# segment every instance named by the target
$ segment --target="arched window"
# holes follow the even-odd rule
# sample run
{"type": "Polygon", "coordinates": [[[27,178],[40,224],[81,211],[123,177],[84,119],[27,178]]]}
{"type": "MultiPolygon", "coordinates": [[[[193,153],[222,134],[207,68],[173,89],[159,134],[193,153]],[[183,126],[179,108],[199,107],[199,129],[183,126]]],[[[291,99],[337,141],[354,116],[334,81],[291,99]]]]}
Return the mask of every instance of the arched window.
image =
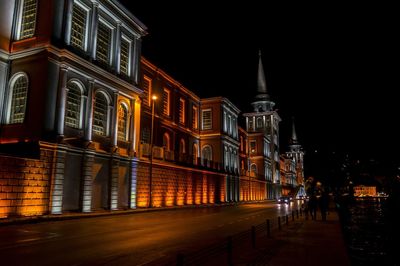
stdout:
{"type": "Polygon", "coordinates": [[[23,123],[24,121],[26,109],[27,100],[28,92],[28,76],[24,73],[18,73],[11,79],[10,84],[10,89],[7,120],[6,122],[10,124],[23,123]]]}
{"type": "Polygon", "coordinates": [[[193,153],[192,151],[193,155],[193,164],[196,165],[198,164],[198,158],[197,160],[198,156],[198,147],[196,143],[194,143],[193,146],[193,153]]]}
{"type": "Polygon", "coordinates": [[[20,3],[20,10],[18,10],[19,14],[19,25],[17,35],[17,40],[21,40],[27,38],[33,37],[35,33],[36,22],[37,12],[37,0],[21,0],[20,3]]]}
{"type": "Polygon", "coordinates": [[[168,133],[166,133],[168,132],[164,133],[163,138],[163,147],[164,147],[166,151],[170,151],[170,137],[168,133]]]}
{"type": "Polygon", "coordinates": [[[179,153],[182,154],[186,153],[185,147],[185,143],[184,139],[181,139],[180,142],[179,153]]]}
{"type": "Polygon", "coordinates": [[[82,123],[80,122],[82,121],[81,117],[82,111],[81,112],[82,102],[82,96],[83,92],[82,85],[75,81],[71,81],[67,83],[67,91],[68,89],[67,95],[65,113],[65,125],[74,128],[81,128],[82,123]]]}
{"type": "Polygon", "coordinates": [[[257,175],[257,168],[256,164],[252,164],[250,167],[250,175],[254,177],[258,176],[257,175]]]}
{"type": "Polygon", "coordinates": [[[104,136],[108,134],[107,128],[108,120],[108,109],[109,103],[107,98],[105,94],[104,93],[99,91],[100,92],[96,92],[95,96],[93,112],[93,133],[97,135],[104,136]]]}
{"type": "Polygon", "coordinates": [[[205,161],[212,161],[212,150],[211,146],[207,145],[205,146],[203,146],[202,151],[202,155],[203,165],[205,161]]]}
{"type": "Polygon", "coordinates": [[[126,104],[124,103],[120,103],[118,109],[118,140],[122,141],[126,141],[127,140],[128,132],[128,108],[126,104]]]}

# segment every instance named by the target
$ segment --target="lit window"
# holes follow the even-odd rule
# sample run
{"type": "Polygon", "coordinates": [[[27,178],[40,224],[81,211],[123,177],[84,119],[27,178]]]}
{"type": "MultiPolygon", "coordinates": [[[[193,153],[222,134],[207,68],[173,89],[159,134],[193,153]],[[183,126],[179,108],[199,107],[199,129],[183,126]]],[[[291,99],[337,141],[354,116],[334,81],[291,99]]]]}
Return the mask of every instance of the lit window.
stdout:
{"type": "Polygon", "coordinates": [[[208,110],[202,110],[202,128],[203,130],[207,130],[212,129],[212,110],[210,109],[206,109],[208,110]]]}
{"type": "Polygon", "coordinates": [[[144,96],[143,100],[144,104],[150,106],[151,102],[152,88],[152,81],[149,77],[145,76],[143,76],[143,86],[144,96]]]}
{"type": "Polygon", "coordinates": [[[122,38],[121,40],[120,53],[120,73],[124,74],[127,76],[131,75],[130,74],[130,54],[131,46],[130,42],[122,38]]]}
{"type": "Polygon", "coordinates": [[[70,41],[71,45],[82,50],[86,50],[87,27],[88,11],[86,10],[76,3],[73,3],[73,8],[71,26],[71,37],[70,41]]]}
{"type": "Polygon", "coordinates": [[[118,140],[122,141],[126,141],[127,137],[128,121],[128,110],[125,104],[120,104],[118,110],[118,140]]]}
{"type": "Polygon", "coordinates": [[[20,74],[16,76],[11,80],[10,93],[10,104],[9,115],[7,121],[10,124],[23,123],[25,117],[26,107],[28,92],[28,78],[24,74],[20,74]]]}
{"type": "Polygon", "coordinates": [[[67,85],[68,90],[66,103],[65,124],[70,127],[75,128],[80,128],[81,106],[81,99],[82,93],[81,89],[77,83],[75,82],[69,82],[67,85]]]}
{"type": "Polygon", "coordinates": [[[37,10],[37,0],[24,0],[22,5],[22,9],[20,26],[19,35],[18,33],[17,39],[22,39],[29,38],[34,36],[36,24],[37,10]]]}
{"type": "Polygon", "coordinates": [[[103,93],[99,92],[95,95],[93,122],[93,133],[97,135],[104,136],[107,134],[107,124],[108,106],[108,102],[105,95],[103,93]]]}
{"type": "Polygon", "coordinates": [[[185,100],[181,98],[180,97],[179,110],[179,122],[182,124],[186,123],[185,122],[185,100]]]}
{"type": "Polygon", "coordinates": [[[164,89],[163,94],[163,114],[167,116],[170,116],[170,91],[168,89],[164,89]]]}
{"type": "Polygon", "coordinates": [[[198,129],[198,108],[195,106],[193,106],[192,111],[192,125],[193,129],[198,129]]]}
{"type": "Polygon", "coordinates": [[[103,23],[99,22],[98,25],[97,37],[96,56],[97,61],[107,64],[109,64],[110,60],[111,42],[111,38],[112,30],[107,26],[103,23]]]}

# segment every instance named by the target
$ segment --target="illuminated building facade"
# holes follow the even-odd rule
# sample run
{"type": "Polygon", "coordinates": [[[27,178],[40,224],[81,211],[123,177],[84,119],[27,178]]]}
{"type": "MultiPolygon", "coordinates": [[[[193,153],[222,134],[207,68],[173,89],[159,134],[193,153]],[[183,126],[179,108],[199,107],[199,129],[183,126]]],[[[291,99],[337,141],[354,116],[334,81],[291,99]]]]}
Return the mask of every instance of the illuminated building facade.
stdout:
{"type": "Polygon", "coordinates": [[[246,120],[246,130],[248,134],[249,156],[250,164],[249,168],[252,175],[257,176],[257,178],[266,181],[267,197],[269,199],[278,198],[281,194],[280,169],[279,146],[279,122],[282,121],[274,107],[275,103],[270,98],[267,92],[266,82],[260,54],[259,59],[257,87],[257,96],[252,104],[253,108],[253,112],[243,114],[246,120]]]}
{"type": "Polygon", "coordinates": [[[295,189],[291,193],[295,196],[305,196],[304,181],[305,183],[304,176],[304,152],[302,149],[302,147],[297,138],[295,127],[294,118],[292,124],[292,133],[291,137],[289,141],[289,151],[285,153],[284,158],[289,159],[294,163],[294,169],[295,179],[293,183],[295,189]]]}
{"type": "Polygon", "coordinates": [[[72,211],[89,212],[100,210],[133,209],[137,207],[160,207],[272,199],[281,195],[279,159],[279,117],[267,92],[264,74],[260,56],[258,78],[258,94],[253,104],[254,112],[245,114],[246,129],[237,126],[240,110],[225,97],[201,99],[173,78],[141,56],[141,38],[147,34],[147,28],[116,0],[58,0],[50,1],[28,0],[0,0],[0,135],[0,217],[52,214],[59,214],[72,211]]]}
{"type": "MultiPolygon", "coordinates": [[[[146,207],[179,206],[183,205],[215,203],[238,200],[231,195],[231,180],[235,180],[230,174],[234,172],[224,168],[224,163],[221,152],[224,138],[228,136],[221,130],[219,117],[223,108],[234,108],[226,99],[214,101],[202,100],[196,95],[163,71],[142,57],[141,80],[141,85],[143,89],[140,145],[139,154],[140,162],[137,171],[137,207],[146,207]],[[152,106],[154,103],[153,153],[151,163],[150,157],[152,106]],[[157,99],[152,103],[152,95],[157,95],[157,99]],[[150,162],[152,166],[151,181],[149,166],[150,162]]],[[[238,110],[234,109],[236,118],[238,110]]]]}
{"type": "Polygon", "coordinates": [[[0,156],[1,172],[0,216],[57,214],[68,211],[90,212],[95,210],[133,208],[136,204],[136,178],[134,170],[138,162],[141,96],[142,90],[138,88],[141,44],[141,37],[146,35],[146,27],[128,11],[116,1],[63,0],[53,1],[23,0],[10,1],[2,0],[0,15],[0,128],[1,152],[12,156],[0,156]]]}

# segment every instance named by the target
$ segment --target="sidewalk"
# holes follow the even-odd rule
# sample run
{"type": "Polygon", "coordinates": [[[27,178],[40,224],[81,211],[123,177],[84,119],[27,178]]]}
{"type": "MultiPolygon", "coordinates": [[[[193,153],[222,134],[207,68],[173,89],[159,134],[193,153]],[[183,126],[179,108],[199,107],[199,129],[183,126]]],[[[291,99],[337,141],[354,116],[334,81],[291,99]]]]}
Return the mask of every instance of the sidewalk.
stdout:
{"type": "Polygon", "coordinates": [[[256,248],[252,248],[250,241],[245,241],[239,246],[233,247],[233,251],[232,264],[228,264],[228,257],[226,252],[220,256],[202,264],[204,265],[258,265],[281,266],[305,265],[310,266],[318,266],[322,265],[327,266],[344,266],[351,265],[344,241],[338,216],[337,211],[331,211],[327,217],[327,221],[320,220],[306,220],[303,215],[293,221],[289,218],[289,225],[283,224],[281,232],[276,228],[271,230],[271,237],[267,239],[266,234],[256,237],[256,248]]]}
{"type": "Polygon", "coordinates": [[[122,210],[115,210],[111,211],[109,210],[95,211],[86,213],[80,212],[66,212],[62,214],[50,214],[38,216],[24,216],[20,217],[0,218],[0,226],[5,225],[10,225],[32,223],[36,223],[50,221],[58,221],[76,219],[88,218],[109,216],[116,215],[125,215],[139,213],[161,211],[175,210],[191,208],[200,208],[215,207],[230,206],[244,204],[250,204],[264,202],[272,202],[272,200],[263,200],[265,201],[242,202],[230,202],[214,204],[188,205],[178,206],[164,207],[146,208],[142,208],[122,210]]]}

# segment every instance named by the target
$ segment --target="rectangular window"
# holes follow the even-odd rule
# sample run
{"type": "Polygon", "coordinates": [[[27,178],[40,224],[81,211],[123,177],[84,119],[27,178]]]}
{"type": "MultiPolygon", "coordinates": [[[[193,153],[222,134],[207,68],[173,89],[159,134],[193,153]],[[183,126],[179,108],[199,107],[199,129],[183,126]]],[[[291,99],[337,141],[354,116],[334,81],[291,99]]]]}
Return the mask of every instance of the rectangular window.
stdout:
{"type": "Polygon", "coordinates": [[[212,129],[212,110],[210,109],[205,109],[207,110],[202,110],[202,128],[203,130],[207,130],[212,129]]]}
{"type": "Polygon", "coordinates": [[[125,76],[130,76],[130,59],[131,43],[128,41],[122,38],[121,40],[120,53],[120,73],[127,75],[125,76]]]}
{"type": "Polygon", "coordinates": [[[179,108],[179,122],[182,124],[186,123],[185,122],[185,100],[181,98],[180,97],[179,108]]]}
{"type": "Polygon", "coordinates": [[[148,76],[143,76],[143,86],[144,96],[143,100],[144,104],[150,106],[151,102],[152,88],[152,82],[151,78],[147,77],[148,76]]]}
{"type": "Polygon", "coordinates": [[[170,92],[169,90],[164,88],[163,95],[163,114],[167,116],[170,116],[170,92]]]}
{"type": "Polygon", "coordinates": [[[35,0],[24,0],[23,2],[21,18],[20,26],[20,30],[19,34],[18,39],[23,39],[33,37],[35,32],[37,12],[37,1],[35,0]]]}
{"type": "Polygon", "coordinates": [[[193,106],[192,111],[192,128],[194,129],[198,129],[198,108],[195,106],[193,106]]]}
{"type": "Polygon", "coordinates": [[[101,62],[105,64],[109,64],[110,60],[111,42],[111,38],[112,30],[107,26],[103,23],[99,22],[98,25],[97,39],[96,56],[97,61],[101,62]]]}
{"type": "Polygon", "coordinates": [[[85,9],[78,5],[79,4],[74,3],[73,5],[73,9],[71,27],[71,37],[70,41],[71,45],[82,50],[86,50],[87,23],[88,13],[85,9]]]}

